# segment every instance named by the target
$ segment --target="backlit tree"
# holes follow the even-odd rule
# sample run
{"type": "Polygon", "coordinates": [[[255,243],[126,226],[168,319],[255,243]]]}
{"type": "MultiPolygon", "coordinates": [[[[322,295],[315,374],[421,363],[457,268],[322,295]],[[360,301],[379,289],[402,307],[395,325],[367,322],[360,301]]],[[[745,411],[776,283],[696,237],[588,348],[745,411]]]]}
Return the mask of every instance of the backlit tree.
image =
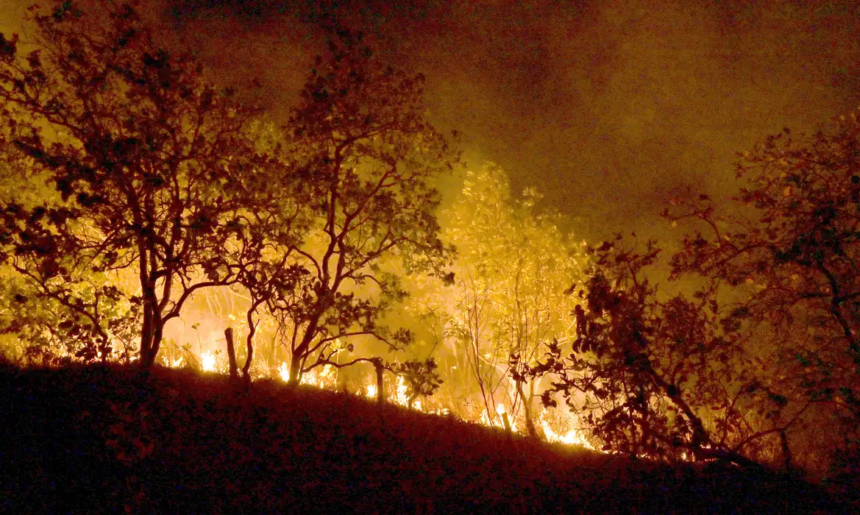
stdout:
{"type": "MultiPolygon", "coordinates": [[[[413,339],[409,330],[392,330],[380,323],[383,316],[406,295],[397,276],[383,266],[390,260],[400,260],[406,273],[419,272],[444,277],[450,253],[438,237],[439,227],[435,212],[440,199],[433,180],[451,170],[459,155],[426,120],[422,97],[424,77],[394,70],[380,61],[356,35],[343,32],[332,35],[328,53],[319,58],[288,123],[283,147],[288,169],[299,179],[293,194],[309,221],[300,241],[284,239],[273,244],[246,283],[256,301],[280,321],[279,337],[290,357],[289,381],[296,384],[307,371],[326,364],[344,366],[334,356],[355,347],[346,339],[363,336],[384,342],[393,350],[401,349],[413,339]]],[[[295,212],[288,210],[276,216],[293,217],[295,212]]]]}
{"type": "Polygon", "coordinates": [[[813,403],[814,423],[841,437],[815,440],[807,454],[827,455],[820,447],[835,449],[841,461],[854,452],[854,475],[856,471],[860,407],[860,279],[856,269],[860,255],[860,124],[855,113],[835,119],[815,134],[794,136],[788,129],[765,140],[752,151],[742,154],[736,175],[745,182],[734,200],[734,213],[726,214],[706,196],[665,213],[672,220],[692,220],[699,223],[699,230],[685,239],[683,249],[672,260],[675,275],[698,276],[731,289],[736,297],[732,307],[736,321],[750,325],[761,353],[767,352],[774,359],[767,383],[793,404],[813,403]]]}
{"type": "Polygon", "coordinates": [[[455,358],[457,374],[462,387],[471,390],[479,388],[487,417],[494,419],[498,402],[508,402],[514,414],[522,413],[528,434],[539,435],[532,405],[536,384],[521,377],[515,381],[510,381],[509,357],[513,354],[519,356],[522,363],[532,363],[545,352],[548,341],[555,337],[563,338],[568,335],[571,324],[569,314],[578,300],[563,294],[571,278],[581,276],[585,260],[577,243],[566,244],[556,216],[538,213],[539,194],[529,189],[520,196],[511,193],[507,176],[497,165],[488,164],[481,170],[467,174],[460,197],[446,213],[445,238],[457,248],[454,286],[437,292],[436,298],[426,302],[440,320],[449,350],[455,358]]]}
{"type": "Polygon", "coordinates": [[[650,245],[644,250],[622,248],[617,241],[598,248],[592,278],[577,288],[588,304],[576,312],[577,337],[571,356],[564,357],[556,344],[542,364],[526,369],[529,374],[554,374],[559,378],[543,400],[553,405],[553,392],[562,392],[569,406],[588,421],[593,432],[611,449],[627,453],[666,457],[718,458],[749,466],[764,463],[826,474],[828,465],[835,466],[831,478],[857,478],[860,353],[856,336],[860,319],[860,285],[856,271],[860,242],[860,125],[854,115],[841,117],[814,134],[795,137],[787,129],[740,156],[736,175],[743,181],[738,195],[724,206],[704,195],[666,210],[664,216],[674,223],[696,224],[671,259],[672,278],[697,287],[693,296],[659,294],[643,271],[656,260],[660,249],[650,245]]]}
{"type": "Polygon", "coordinates": [[[59,198],[31,207],[12,200],[2,205],[2,241],[5,261],[28,280],[38,298],[63,307],[65,328],[87,338],[103,357],[110,351],[113,328],[109,312],[117,303],[126,305],[125,314],[140,313],[140,361],[145,367],[156,361],[165,323],[178,316],[189,295],[203,287],[235,283],[240,268],[226,264],[220,255],[244,225],[239,214],[249,207],[242,194],[258,172],[255,150],[244,132],[251,112],[203,79],[200,66],[190,55],[172,53],[161,46],[131,6],[125,3],[101,4],[102,9],[83,9],[74,2],[55,1],[51,10],[31,9],[28,22],[33,39],[24,45],[15,37],[0,36],[0,119],[6,159],[20,162],[28,177],[50,182],[59,198]],[[110,278],[93,281],[94,274],[110,278]]]}

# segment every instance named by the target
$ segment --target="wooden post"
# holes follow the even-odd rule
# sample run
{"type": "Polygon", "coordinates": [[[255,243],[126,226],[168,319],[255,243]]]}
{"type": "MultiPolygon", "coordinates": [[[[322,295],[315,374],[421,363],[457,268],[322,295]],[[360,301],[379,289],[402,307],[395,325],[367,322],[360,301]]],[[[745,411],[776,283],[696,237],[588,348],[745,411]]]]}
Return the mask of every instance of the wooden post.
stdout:
{"type": "Polygon", "coordinates": [[[505,410],[501,415],[506,432],[511,433],[512,430],[508,414],[505,410]]]}
{"type": "Polygon", "coordinates": [[[233,338],[233,329],[229,326],[225,331],[225,336],[227,344],[227,351],[229,362],[229,373],[231,379],[238,379],[238,369],[233,338]]]}

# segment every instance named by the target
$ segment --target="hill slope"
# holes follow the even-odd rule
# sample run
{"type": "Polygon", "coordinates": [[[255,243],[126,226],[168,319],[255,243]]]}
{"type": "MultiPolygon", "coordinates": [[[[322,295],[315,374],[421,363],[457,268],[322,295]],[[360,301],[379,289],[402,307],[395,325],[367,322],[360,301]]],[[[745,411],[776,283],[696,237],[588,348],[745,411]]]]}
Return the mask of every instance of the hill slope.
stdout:
{"type": "Polygon", "coordinates": [[[730,467],[713,465],[674,467],[546,444],[448,418],[421,414],[389,406],[382,413],[374,403],[354,396],[265,381],[255,383],[250,393],[234,390],[225,377],[158,368],[147,374],[130,368],[94,366],[55,370],[0,368],[0,511],[17,512],[277,512],[567,512],[665,512],[738,511],[770,512],[849,511],[827,497],[819,487],[773,475],[755,475],[730,467]]]}

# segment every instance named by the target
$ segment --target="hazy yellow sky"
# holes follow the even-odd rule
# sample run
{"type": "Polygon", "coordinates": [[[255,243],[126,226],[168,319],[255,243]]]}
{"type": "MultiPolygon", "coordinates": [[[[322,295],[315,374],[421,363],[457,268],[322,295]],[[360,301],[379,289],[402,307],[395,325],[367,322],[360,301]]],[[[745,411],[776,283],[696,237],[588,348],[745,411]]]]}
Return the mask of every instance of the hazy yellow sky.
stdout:
{"type": "MultiPolygon", "coordinates": [[[[656,215],[670,197],[690,189],[720,196],[732,188],[734,154],[786,126],[800,132],[860,105],[860,6],[854,1],[749,1],[719,2],[706,0],[480,1],[415,0],[330,1],[161,0],[144,2],[169,30],[199,50],[201,58],[223,79],[245,84],[258,77],[264,87],[263,101],[274,108],[289,105],[304,78],[310,57],[321,44],[321,25],[333,21],[368,32],[386,60],[427,74],[429,115],[440,127],[464,131],[464,147],[472,164],[485,159],[497,162],[514,178],[516,189],[533,185],[546,195],[546,203],[573,218],[571,228],[588,237],[605,236],[620,229],[655,235],[664,230],[656,215]]],[[[0,0],[0,27],[20,16],[24,2],[0,0]]]]}

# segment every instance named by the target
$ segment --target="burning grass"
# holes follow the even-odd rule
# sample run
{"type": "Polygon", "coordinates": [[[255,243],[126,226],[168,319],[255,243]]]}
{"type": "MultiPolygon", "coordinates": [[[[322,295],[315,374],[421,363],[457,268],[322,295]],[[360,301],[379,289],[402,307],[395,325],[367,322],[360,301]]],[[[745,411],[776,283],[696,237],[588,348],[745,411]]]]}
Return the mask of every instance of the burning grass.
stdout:
{"type": "Polygon", "coordinates": [[[362,395],[349,395],[302,386],[291,388],[276,380],[258,380],[249,393],[235,387],[225,376],[162,368],[145,373],[132,368],[111,366],[20,370],[9,366],[0,372],[0,418],[3,422],[3,437],[0,441],[0,512],[237,512],[460,512],[489,511],[516,512],[643,511],[647,512],[746,511],[767,512],[840,511],[840,506],[816,486],[777,476],[762,476],[712,464],[673,467],[539,442],[449,417],[432,416],[388,404],[384,410],[362,395]]]}

